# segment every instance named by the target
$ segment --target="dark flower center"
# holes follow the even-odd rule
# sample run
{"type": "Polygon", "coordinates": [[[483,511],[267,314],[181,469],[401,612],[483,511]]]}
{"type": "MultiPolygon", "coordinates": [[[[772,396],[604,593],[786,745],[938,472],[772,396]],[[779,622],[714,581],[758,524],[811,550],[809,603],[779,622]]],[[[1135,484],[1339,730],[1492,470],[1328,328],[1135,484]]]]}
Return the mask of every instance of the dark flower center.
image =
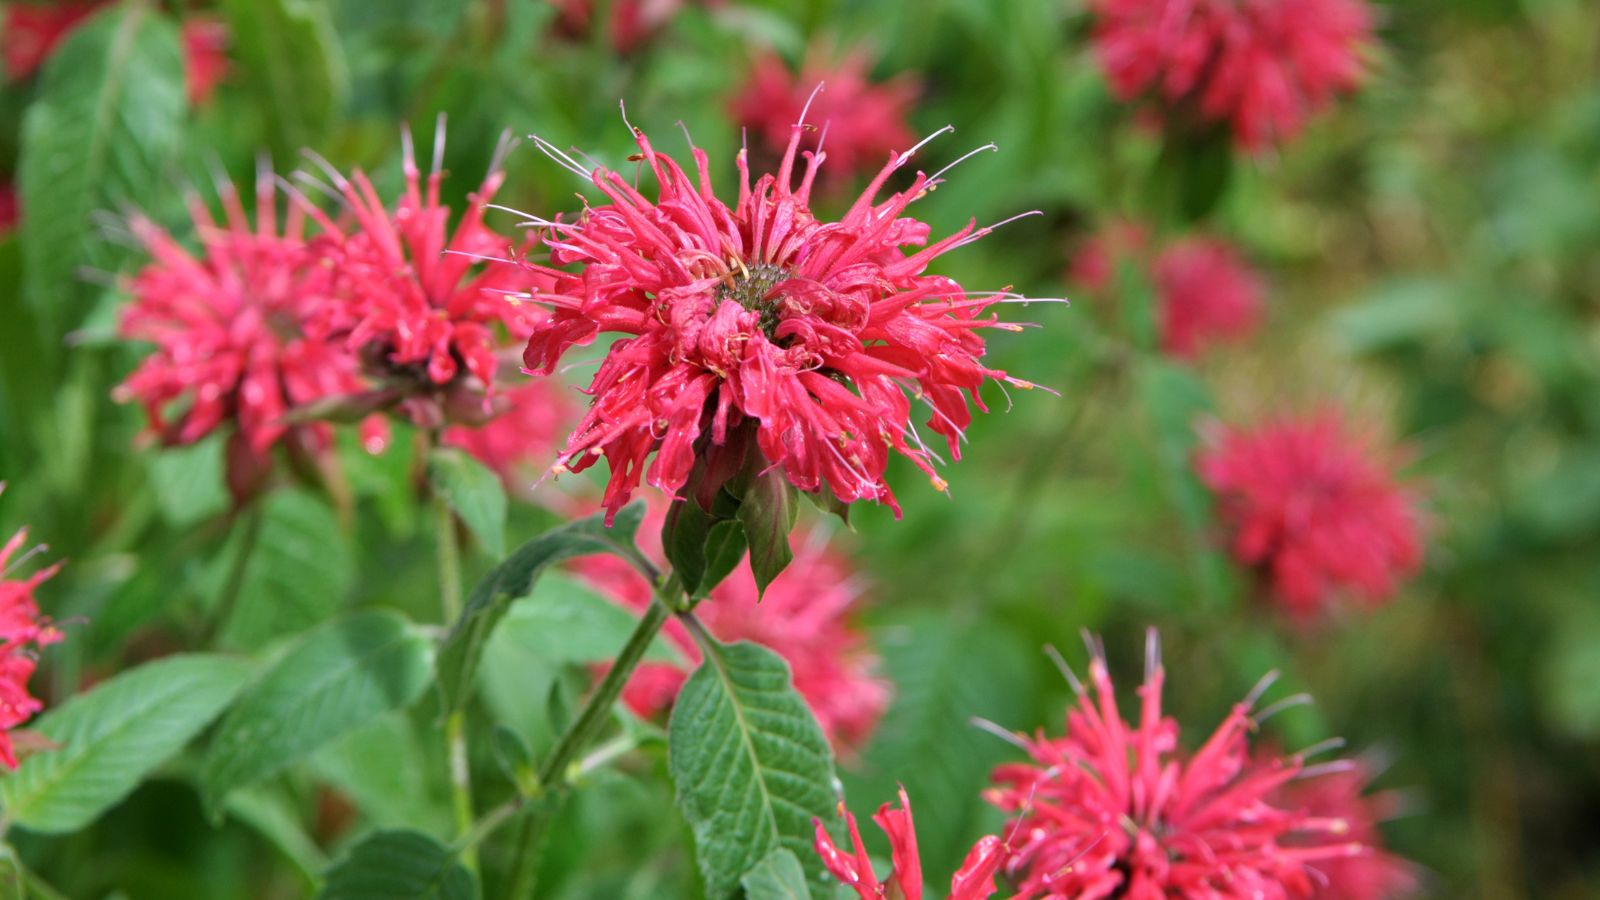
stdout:
{"type": "Polygon", "coordinates": [[[731,285],[726,283],[718,285],[715,295],[718,300],[734,300],[746,309],[758,313],[760,327],[770,340],[773,336],[779,322],[777,304],[767,297],[776,286],[791,277],[782,267],[768,263],[759,263],[740,273],[735,274],[731,285]]]}

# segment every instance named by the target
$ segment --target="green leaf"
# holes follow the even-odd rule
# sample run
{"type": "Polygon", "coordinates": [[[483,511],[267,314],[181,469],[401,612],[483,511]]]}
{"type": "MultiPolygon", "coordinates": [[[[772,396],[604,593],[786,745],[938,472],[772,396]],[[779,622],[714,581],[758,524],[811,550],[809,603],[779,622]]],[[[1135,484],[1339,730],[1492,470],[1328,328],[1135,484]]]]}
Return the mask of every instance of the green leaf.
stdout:
{"type": "Polygon", "coordinates": [[[202,765],[203,792],[209,808],[215,811],[230,791],[275,774],[338,736],[391,710],[406,706],[420,695],[428,683],[433,657],[431,642],[404,618],[388,610],[359,613],[311,632],[282,655],[240,698],[219,726],[202,765]]]}
{"type": "Polygon", "coordinates": [[[703,587],[707,590],[721,583],[743,560],[748,550],[744,524],[736,520],[724,520],[713,525],[706,539],[704,553],[706,561],[703,587]]]}
{"type": "MultiPolygon", "coordinates": [[[[529,596],[514,601],[489,644],[496,650],[509,649],[528,654],[555,665],[596,663],[612,659],[632,633],[638,621],[638,615],[593,591],[574,579],[558,573],[550,573],[541,578],[529,596]]],[[[665,641],[658,639],[647,652],[645,660],[681,662],[681,656],[672,652],[665,641]]]]}
{"type": "Polygon", "coordinates": [[[505,555],[504,536],[507,513],[507,498],[499,477],[484,465],[459,449],[445,447],[436,449],[429,455],[429,474],[431,483],[447,500],[450,506],[472,532],[486,551],[496,560],[505,555]]]}
{"type": "Polygon", "coordinates": [[[308,833],[294,804],[282,789],[271,791],[259,788],[236,791],[229,798],[226,805],[230,816],[248,825],[278,848],[289,861],[309,880],[313,881],[328,864],[325,855],[308,833]]]}
{"type": "Polygon", "coordinates": [[[614,553],[649,571],[650,564],[634,546],[633,538],[643,517],[643,503],[635,503],[617,513],[613,528],[605,527],[602,513],[560,526],[523,545],[479,582],[469,597],[466,608],[439,650],[438,677],[445,714],[458,709],[471,691],[485,643],[514,599],[528,595],[543,571],[551,565],[575,557],[600,553],[614,553]]]}
{"type": "Polygon", "coordinates": [[[780,847],[771,852],[755,867],[746,872],[740,881],[747,900],[808,900],[810,895],[804,871],[798,859],[790,849],[780,847]]]}
{"type": "MultiPolygon", "coordinates": [[[[435,764],[425,751],[419,730],[402,710],[381,715],[325,744],[309,758],[308,765],[317,778],[337,788],[357,806],[366,821],[380,827],[407,826],[441,834],[451,825],[442,784],[427,779],[435,764]]],[[[436,733],[429,730],[425,737],[433,741],[436,733]]]]}
{"type": "Polygon", "coordinates": [[[79,269],[85,265],[109,271],[116,267],[111,245],[99,237],[90,216],[98,210],[115,210],[163,198],[162,173],[179,141],[185,109],[185,84],[177,30],[145,2],[113,4],[82,27],[75,29],[46,65],[38,97],[23,119],[18,179],[21,206],[35,213],[24,217],[20,239],[25,263],[25,292],[53,338],[82,320],[97,292],[79,280],[79,269]]]}
{"type": "Polygon", "coordinates": [[[287,159],[303,147],[316,145],[332,124],[348,90],[348,76],[340,47],[331,25],[327,4],[316,0],[226,0],[222,5],[229,21],[232,49],[240,62],[238,79],[252,95],[265,116],[267,133],[277,154],[287,159]]]}
{"type": "Polygon", "coordinates": [[[229,501],[224,479],[223,442],[220,438],[212,437],[189,446],[166,449],[149,456],[149,476],[152,490],[164,518],[175,527],[184,528],[224,512],[228,509],[229,501]]]}
{"type": "Polygon", "coordinates": [[[759,596],[793,559],[789,538],[798,514],[797,493],[778,468],[752,479],[739,507],[738,515],[749,550],[750,565],[758,587],[759,596]]]}
{"type": "Polygon", "coordinates": [[[216,655],[179,655],[156,660],[125,672],[51,710],[35,722],[32,728],[60,748],[31,755],[13,774],[0,780],[0,798],[8,816],[33,831],[60,833],[78,830],[132,791],[145,775],[167,760],[220,712],[238,691],[252,669],[249,661],[216,655]]]}
{"type": "Polygon", "coordinates": [[[387,830],[372,833],[353,846],[328,872],[324,886],[317,896],[323,900],[472,900],[480,895],[474,876],[457,860],[455,853],[428,835],[412,830],[387,830]]]}
{"type": "MultiPolygon", "coordinates": [[[[263,501],[261,530],[248,559],[232,614],[223,629],[223,643],[254,650],[276,638],[294,634],[324,622],[337,611],[355,580],[355,565],[349,544],[332,510],[312,493],[297,491],[275,491],[263,501]]],[[[223,565],[233,563],[231,552],[223,565]]]]}
{"type": "Polygon", "coordinates": [[[690,597],[697,597],[706,571],[706,545],[709,532],[717,520],[699,506],[692,497],[670,505],[662,528],[662,544],[664,554],[685,591],[690,597]]]}
{"type": "MultiPolygon", "coordinates": [[[[669,724],[669,767],[676,786],[678,804],[693,832],[699,866],[709,897],[731,896],[745,875],[776,849],[785,848],[797,855],[810,853],[814,817],[828,819],[835,813],[834,770],[830,747],[805,702],[794,689],[787,664],[772,651],[748,642],[727,645],[703,641],[706,660],[680,690],[669,724]]],[[[819,869],[815,889],[822,890],[819,869]]]]}

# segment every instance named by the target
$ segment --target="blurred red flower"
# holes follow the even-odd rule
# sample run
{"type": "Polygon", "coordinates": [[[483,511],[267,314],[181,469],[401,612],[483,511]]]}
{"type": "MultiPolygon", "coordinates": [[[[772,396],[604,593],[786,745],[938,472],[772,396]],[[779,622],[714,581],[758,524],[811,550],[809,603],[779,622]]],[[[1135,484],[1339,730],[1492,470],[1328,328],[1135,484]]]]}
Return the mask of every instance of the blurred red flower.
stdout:
{"type": "MultiPolygon", "coordinates": [[[[35,589],[59,570],[59,564],[50,565],[23,579],[10,579],[13,555],[27,541],[27,532],[23,528],[0,548],[0,763],[12,770],[18,766],[11,731],[26,722],[43,708],[43,703],[28,692],[28,682],[35,670],[37,649],[61,640],[61,633],[41,615],[34,596],[35,589]]],[[[32,554],[28,553],[17,561],[18,566],[32,554]]]]}
{"type": "Polygon", "coordinates": [[[20,218],[20,211],[16,189],[13,180],[0,180],[0,240],[15,230],[20,218]]]}
{"type": "MultiPolygon", "coordinates": [[[[620,54],[630,53],[644,43],[683,6],[683,0],[612,0],[602,8],[608,15],[608,21],[604,25],[606,34],[614,50],[620,54]]],[[[554,0],[553,4],[557,15],[556,26],[560,34],[571,39],[581,39],[590,34],[594,26],[595,0],[554,0]]]]}
{"type": "Polygon", "coordinates": [[[1389,900],[1414,894],[1420,888],[1416,867],[1403,859],[1383,851],[1379,823],[1399,813],[1399,798],[1392,793],[1365,794],[1374,774],[1362,760],[1352,760],[1349,766],[1311,778],[1298,780],[1285,785],[1274,801],[1281,805],[1304,810],[1308,814],[1335,823],[1349,839],[1370,848],[1370,852],[1351,857],[1324,861],[1317,866],[1321,878],[1314,895],[1318,900],[1389,900]]]}
{"type": "MultiPolygon", "coordinates": [[[[1150,271],[1158,303],[1160,346],[1169,357],[1193,361],[1214,345],[1248,339],[1260,325],[1265,290],[1261,277],[1232,245],[1211,236],[1186,236],[1166,246],[1157,254],[1150,271]]],[[[1148,242],[1145,228],[1131,223],[1117,223],[1086,242],[1073,259],[1068,272],[1069,280],[1095,293],[1108,293],[1113,285],[1116,264],[1144,256],[1148,242]]]]}
{"type": "MultiPolygon", "coordinates": [[[[860,835],[856,818],[840,803],[840,813],[845,817],[854,852],[848,855],[839,849],[819,819],[813,819],[816,850],[828,871],[844,885],[853,889],[862,900],[881,900],[888,897],[897,900],[922,900],[923,879],[909,799],[903,787],[899,793],[900,808],[884,803],[873,818],[890,840],[892,870],[887,880],[879,882],[860,835]]],[[[994,877],[1006,857],[1007,849],[998,837],[991,835],[977,841],[953,876],[949,900],[984,900],[995,892],[994,877]]]]}
{"type": "Polygon", "coordinates": [[[813,53],[797,75],[778,55],[767,51],[756,59],[741,91],[730,101],[730,113],[736,123],[751,127],[773,158],[782,153],[789,139],[793,123],[798,121],[811,100],[809,117],[820,129],[814,139],[803,139],[803,148],[824,151],[832,166],[825,175],[843,177],[872,171],[892,152],[911,146],[916,139],[907,123],[909,108],[918,93],[914,79],[904,74],[878,85],[869,80],[869,60],[864,52],[851,52],[834,64],[828,64],[820,53],[813,53]],[[811,99],[820,84],[825,87],[811,99]]]}
{"type": "Polygon", "coordinates": [[[424,191],[408,131],[405,135],[403,165],[405,188],[391,213],[365,173],[358,168],[348,180],[329,166],[322,167],[341,195],[351,218],[335,221],[307,203],[302,203],[323,228],[313,248],[330,272],[324,295],[315,298],[307,329],[318,338],[343,345],[360,359],[365,372],[406,399],[405,407],[420,427],[436,427],[448,420],[480,423],[488,417],[500,362],[497,355],[501,329],[520,342],[544,313],[511,296],[528,289],[533,279],[529,269],[502,261],[518,254],[518,246],[486,225],[484,212],[505,178],[499,164],[508,145],[502,140],[485,181],[469,198],[467,210],[451,232],[449,208],[441,203],[443,118],[434,143],[434,162],[424,191]]]}
{"type": "Polygon", "coordinates": [[[116,400],[141,402],[156,433],[165,444],[189,444],[230,423],[236,427],[229,445],[229,475],[237,496],[247,495],[268,465],[268,450],[292,431],[297,450],[320,451],[329,444],[329,427],[318,423],[291,427],[283,419],[291,408],[363,388],[352,357],[341,348],[305,335],[304,324],[329,270],[307,253],[303,214],[291,204],[280,227],[271,180],[265,174],[257,180],[255,222],[252,227],[232,186],[221,186],[226,220],[219,226],[201,201],[190,202],[201,254],[193,255],[163,229],[140,215],[131,220],[133,232],[153,258],[127,285],[133,300],[120,312],[119,335],[127,340],[152,342],[156,349],[115,389],[116,400]]]}
{"type": "Polygon", "coordinates": [[[1217,496],[1219,518],[1230,531],[1232,551],[1242,564],[1258,569],[1268,581],[1273,598],[1292,614],[1304,617],[1327,609],[1346,591],[1375,606],[1391,598],[1400,582],[1416,572],[1422,561],[1421,518],[1414,493],[1396,484],[1388,463],[1374,451],[1371,441],[1351,432],[1337,412],[1323,411],[1300,417],[1284,417],[1247,430],[1225,430],[1214,436],[1196,464],[1201,478],[1217,496]]]}
{"type": "Polygon", "coordinates": [[[1255,711],[1255,704],[1274,676],[1265,677],[1193,754],[1180,753],[1178,722],[1161,714],[1164,674],[1154,629],[1148,635],[1145,681],[1139,691],[1141,707],[1137,722],[1123,720],[1101,647],[1092,647],[1087,689],[1062,665],[1079,700],[1068,713],[1066,735],[1021,737],[1033,761],[998,766],[986,798],[1021,819],[1006,832],[1011,851],[1004,866],[1005,876],[1019,888],[1018,897],[1128,898],[1192,897],[1279,898],[1310,896],[1318,882],[1318,864],[1370,852],[1327,820],[1270,802],[1274,793],[1305,771],[1305,754],[1269,759],[1252,758],[1247,737],[1273,710],[1255,711]]]}
{"type": "Polygon", "coordinates": [[[67,1],[51,3],[8,3],[4,11],[4,22],[0,32],[0,54],[3,58],[7,79],[14,81],[27,78],[40,68],[49,56],[73,29],[103,4],[106,0],[85,0],[78,2],[67,1]]]}
{"type": "Polygon", "coordinates": [[[1168,111],[1229,124],[1238,143],[1251,151],[1294,137],[1309,118],[1330,104],[1336,96],[1354,90],[1364,72],[1363,51],[1371,36],[1372,12],[1365,0],[1093,0],[1095,52],[1115,94],[1125,101],[1152,94],[1168,111]]]}
{"type": "Polygon", "coordinates": [[[184,50],[184,61],[188,100],[191,105],[197,107],[206,104],[228,72],[230,64],[226,54],[229,38],[228,28],[221,20],[204,17],[194,17],[184,21],[180,32],[184,50]]]}
{"type": "MultiPolygon", "coordinates": [[[[585,469],[604,454],[612,470],[603,505],[614,515],[642,479],[674,495],[686,485],[698,459],[712,472],[739,469],[753,440],[765,462],[801,491],[830,493],[845,504],[864,498],[899,506],[883,477],[891,449],[907,457],[943,489],[931,451],[910,420],[913,399],[930,406],[930,428],[945,438],[953,458],[985,379],[1032,387],[980,362],[986,348],[978,330],[1000,324],[980,314],[1007,294],[970,295],[953,280],[924,271],[933,258],[988,234],[972,224],[930,245],[928,225],[901,214],[938,179],[919,173],[906,189],[874,203],[885,182],[910,159],[910,151],[891,160],[838,222],[819,222],[808,205],[820,158],[809,154],[797,188],[793,181],[804,125],[796,123],[776,175],[764,175],[752,187],[745,153],[738,156],[741,185],[737,207],[728,207],[712,193],[705,151],[692,148],[698,175],[694,179],[635,130],[638,146],[659,187],[654,202],[633,188],[633,178],[599,167],[590,173],[545,142],[543,149],[594,183],[611,202],[586,210],[575,223],[548,223],[552,261],[578,271],[547,270],[557,289],[539,297],[554,307],[550,319],[536,328],[524,354],[528,369],[548,374],[571,346],[590,343],[603,331],[628,335],[610,346],[589,389],[595,400],[568,443],[556,471],[585,469]]],[[[709,479],[696,487],[713,491],[720,482],[709,479]]]]}
{"type": "MultiPolygon", "coordinates": [[[[790,665],[796,690],[804,697],[830,741],[843,750],[863,745],[889,704],[890,684],[874,674],[879,660],[849,616],[863,589],[844,557],[829,548],[819,532],[799,538],[794,562],[770,584],[762,597],[746,560],[697,606],[694,614],[714,637],[723,642],[750,640],[778,652],[790,665]]],[[[592,556],[572,564],[579,577],[609,599],[635,611],[647,608],[653,597],[649,583],[627,563],[613,556],[592,556]]],[[[624,689],[623,698],[631,710],[643,717],[656,716],[671,705],[689,672],[671,663],[646,662],[639,666],[624,689]]],[[[689,662],[697,664],[702,659],[693,636],[675,619],[664,627],[667,637],[689,662]]],[[[652,508],[640,533],[640,545],[653,556],[661,557],[655,540],[664,512],[652,508]]]]}

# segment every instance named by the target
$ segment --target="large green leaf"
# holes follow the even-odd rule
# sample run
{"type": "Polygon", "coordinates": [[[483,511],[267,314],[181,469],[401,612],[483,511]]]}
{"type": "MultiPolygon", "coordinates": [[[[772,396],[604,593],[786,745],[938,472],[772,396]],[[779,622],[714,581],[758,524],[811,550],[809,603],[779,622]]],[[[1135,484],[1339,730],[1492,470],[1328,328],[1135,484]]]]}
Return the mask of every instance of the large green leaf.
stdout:
{"type": "MultiPolygon", "coordinates": [[[[381,716],[350,731],[320,748],[307,761],[316,776],[339,790],[355,804],[366,821],[380,827],[408,826],[438,833],[449,827],[448,805],[441,782],[427,778],[435,770],[423,745],[420,729],[404,711],[396,711],[381,716]]],[[[436,741],[436,732],[429,730],[425,736],[436,741]]]]}
{"type": "MultiPolygon", "coordinates": [[[[349,544],[332,509],[308,492],[276,491],[264,501],[260,530],[248,557],[230,618],[224,626],[223,641],[228,645],[254,649],[270,641],[325,622],[338,609],[355,579],[355,566],[349,544]]],[[[229,557],[241,551],[242,531],[229,557]]]]}
{"type": "Polygon", "coordinates": [[[38,97],[24,117],[18,176],[21,206],[32,213],[23,217],[21,241],[25,264],[25,291],[52,339],[81,321],[95,293],[78,279],[80,267],[114,268],[111,245],[98,237],[90,215],[99,210],[113,211],[160,197],[163,170],[178,142],[185,110],[184,77],[176,29],[145,2],[114,4],[72,33],[47,64],[38,97]]]}
{"type": "Polygon", "coordinates": [[[434,488],[438,490],[487,552],[495,559],[504,557],[504,536],[507,513],[507,498],[499,476],[458,448],[436,448],[429,456],[429,475],[434,488]]]}
{"type": "Polygon", "coordinates": [[[227,0],[222,4],[230,24],[233,47],[240,63],[238,79],[254,96],[275,151],[286,159],[303,147],[314,145],[329,128],[348,90],[348,76],[340,47],[332,28],[327,4],[314,0],[227,0]]]}
{"type": "Polygon", "coordinates": [[[317,896],[323,900],[472,900],[480,895],[473,875],[457,860],[455,853],[430,836],[411,830],[387,830],[372,833],[358,843],[328,871],[325,884],[317,896]]]}
{"type": "Polygon", "coordinates": [[[273,775],[336,737],[388,711],[408,705],[420,695],[428,683],[433,657],[431,641],[403,617],[388,611],[363,612],[313,631],[282,655],[243,695],[222,721],[202,765],[203,790],[208,804],[214,811],[231,790],[273,775]]]}
{"type": "MultiPolygon", "coordinates": [[[[772,651],[748,642],[726,645],[707,641],[705,663],[687,680],[676,701],[669,725],[669,767],[677,789],[678,804],[693,832],[699,866],[709,897],[729,897],[739,888],[742,878],[772,852],[783,847],[798,856],[811,853],[813,818],[831,818],[835,806],[834,769],[830,746],[804,700],[794,690],[788,665],[772,651]]],[[[819,866],[814,887],[821,889],[819,866]]]]}
{"type": "Polygon", "coordinates": [[[189,446],[166,449],[148,456],[149,480],[159,508],[166,521],[178,528],[190,526],[226,511],[230,503],[224,480],[224,443],[217,435],[213,436],[189,446]]]}
{"type": "Polygon", "coordinates": [[[122,673],[42,716],[32,727],[60,748],[29,756],[13,774],[0,780],[0,797],[7,815],[31,830],[47,832],[69,832],[81,828],[133,790],[141,778],[168,759],[218,714],[240,689],[252,666],[242,659],[212,655],[186,655],[163,658],[122,673]]]}
{"type": "Polygon", "coordinates": [[[560,526],[523,545],[479,582],[469,597],[465,610],[445,641],[439,655],[439,684],[446,712],[459,708],[471,690],[485,643],[513,600],[527,595],[543,571],[551,565],[574,557],[611,552],[646,568],[650,564],[634,546],[633,538],[643,517],[644,504],[634,504],[618,512],[613,527],[605,527],[601,513],[560,526]]]}

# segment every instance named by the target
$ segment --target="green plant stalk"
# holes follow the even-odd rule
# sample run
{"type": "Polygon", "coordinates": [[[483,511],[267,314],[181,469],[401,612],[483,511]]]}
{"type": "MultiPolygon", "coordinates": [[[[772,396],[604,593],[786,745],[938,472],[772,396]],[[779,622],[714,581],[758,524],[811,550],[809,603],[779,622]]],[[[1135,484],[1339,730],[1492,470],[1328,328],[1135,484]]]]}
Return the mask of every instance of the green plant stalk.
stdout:
{"type": "Polygon", "coordinates": [[[532,895],[544,835],[561,795],[566,789],[583,750],[601,729],[626,684],[652,642],[679,603],[682,592],[675,577],[669,577],[641,618],[618,656],[575,720],[562,736],[538,773],[541,795],[551,795],[525,819],[518,838],[518,848],[509,897],[520,898],[532,895]]]}
{"type": "MultiPolygon", "coordinates": [[[[436,514],[436,541],[441,609],[445,627],[449,628],[461,616],[462,600],[460,581],[460,555],[453,511],[444,495],[436,492],[434,499],[436,514]]],[[[445,745],[455,832],[458,838],[468,834],[474,823],[470,769],[465,729],[465,711],[460,708],[447,716],[445,724],[445,745]]],[[[478,867],[475,844],[467,844],[462,850],[462,862],[475,873],[478,867]]]]}

